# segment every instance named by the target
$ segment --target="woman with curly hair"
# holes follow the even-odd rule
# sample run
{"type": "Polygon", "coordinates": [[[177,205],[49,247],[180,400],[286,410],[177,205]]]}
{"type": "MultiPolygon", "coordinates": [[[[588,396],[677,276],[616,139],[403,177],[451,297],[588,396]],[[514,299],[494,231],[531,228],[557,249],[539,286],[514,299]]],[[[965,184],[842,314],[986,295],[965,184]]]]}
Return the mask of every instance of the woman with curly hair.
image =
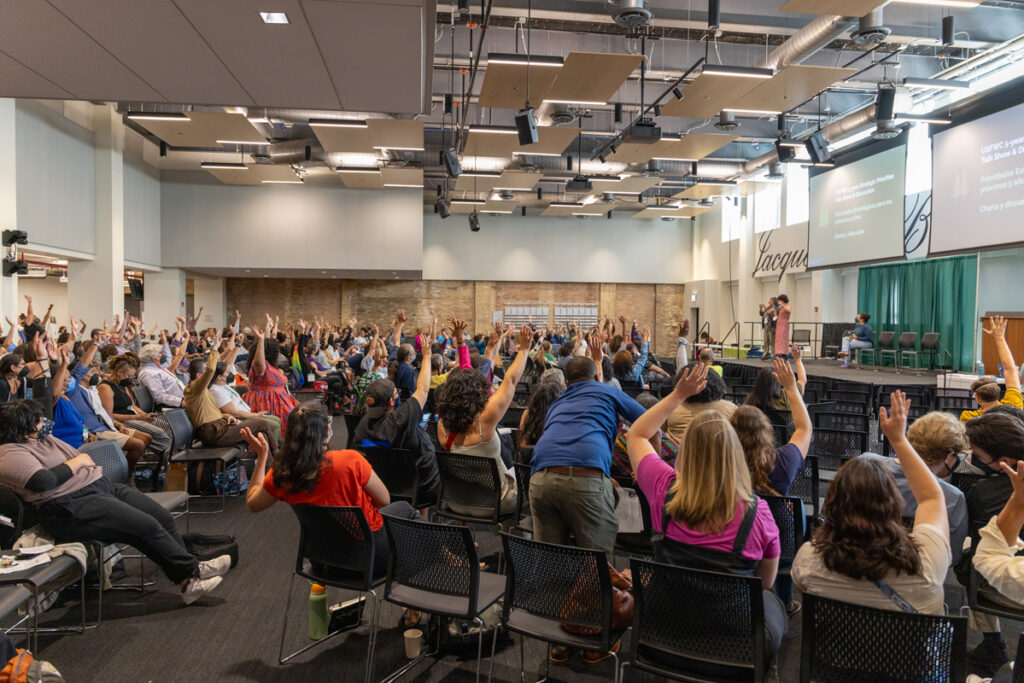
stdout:
{"type": "MultiPolygon", "coordinates": [[[[517,504],[517,487],[514,471],[506,467],[501,457],[501,444],[496,428],[512,402],[516,385],[523,373],[528,357],[531,331],[525,324],[515,338],[519,350],[513,362],[507,370],[500,386],[493,395],[489,395],[490,385],[479,371],[471,368],[454,370],[438,391],[435,403],[438,416],[438,439],[446,451],[493,459],[497,464],[501,479],[501,513],[515,512],[517,504]]],[[[455,513],[471,515],[477,511],[450,505],[455,513]]]]}
{"type": "Polygon", "coordinates": [[[912,532],[902,522],[904,501],[891,474],[876,458],[854,457],[841,467],[828,490],[823,508],[824,522],[816,531],[811,542],[803,545],[794,560],[792,574],[793,582],[803,592],[876,608],[906,611],[906,604],[920,613],[942,615],[944,607],[943,583],[951,560],[948,522],[943,494],[938,482],[906,437],[908,401],[902,391],[891,394],[891,414],[883,407],[879,409],[879,424],[899,459],[917,505],[912,532]]]}

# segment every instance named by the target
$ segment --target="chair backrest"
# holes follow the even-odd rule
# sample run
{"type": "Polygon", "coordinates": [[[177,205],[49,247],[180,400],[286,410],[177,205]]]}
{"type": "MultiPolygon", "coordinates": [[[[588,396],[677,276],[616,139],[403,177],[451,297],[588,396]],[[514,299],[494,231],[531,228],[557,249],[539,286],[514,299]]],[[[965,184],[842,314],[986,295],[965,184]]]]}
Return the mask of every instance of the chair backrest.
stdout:
{"type": "Polygon", "coordinates": [[[529,463],[515,463],[513,466],[517,482],[519,494],[518,505],[518,518],[520,519],[531,511],[529,499],[529,489],[532,467],[529,463]]]}
{"type": "Polygon", "coordinates": [[[858,456],[868,450],[868,434],[864,432],[821,428],[813,431],[808,454],[818,456],[820,468],[830,470],[837,470],[847,459],[858,456]]]}
{"type": "Polygon", "coordinates": [[[167,420],[172,432],[172,445],[170,451],[171,455],[189,447],[194,442],[194,427],[185,410],[180,408],[163,412],[166,420],[167,420]]]}
{"type": "Polygon", "coordinates": [[[951,476],[950,483],[966,495],[977,483],[987,478],[985,475],[969,473],[954,472],[951,476]]]}
{"type": "MultiPolygon", "coordinates": [[[[759,578],[691,569],[630,558],[635,603],[632,640],[633,661],[642,666],[649,663],[667,674],[674,671],[687,672],[687,666],[666,666],[648,655],[666,655],[684,660],[680,664],[692,662],[698,673],[709,665],[730,668],[729,680],[763,680],[766,668],[765,635],[762,586],[759,578]]],[[[685,680],[706,680],[699,677],[685,680]]]]}
{"type": "Polygon", "coordinates": [[[845,430],[851,430],[865,433],[869,433],[869,416],[867,415],[829,411],[831,412],[816,412],[813,417],[815,430],[819,428],[845,430]]]}
{"type": "Polygon", "coordinates": [[[792,561],[796,554],[806,535],[806,521],[802,501],[799,497],[785,496],[787,497],[763,495],[761,497],[768,506],[779,530],[781,550],[780,561],[792,561]]]}
{"type": "Polygon", "coordinates": [[[357,506],[345,507],[320,506],[307,504],[292,504],[291,508],[300,523],[300,536],[295,571],[305,576],[315,576],[316,572],[312,567],[304,567],[304,561],[314,562],[327,568],[349,572],[368,586],[378,568],[374,567],[374,541],[372,532],[361,508],[357,506]]]}
{"type": "Polygon", "coordinates": [[[878,341],[878,349],[891,349],[895,338],[895,331],[884,331],[879,334],[878,341]]]}
{"type": "Polygon", "coordinates": [[[521,417],[526,408],[522,407],[510,406],[506,411],[505,415],[501,419],[499,424],[503,427],[515,428],[519,428],[521,417]]]}
{"type": "Polygon", "coordinates": [[[818,463],[818,457],[814,455],[808,455],[805,459],[803,471],[798,472],[792,483],[788,492],[789,496],[798,498],[805,504],[811,506],[811,517],[816,520],[819,513],[819,489],[820,477],[818,463]]]}
{"type": "Polygon", "coordinates": [[[937,395],[935,398],[935,409],[941,411],[946,412],[959,413],[965,410],[971,410],[977,408],[974,398],[970,396],[937,395]]]}
{"type": "Polygon", "coordinates": [[[352,448],[354,444],[355,432],[358,425],[362,417],[363,416],[349,413],[345,413],[343,416],[348,436],[347,447],[352,448]]]}
{"type": "Polygon", "coordinates": [[[387,531],[390,555],[387,577],[386,595],[390,596],[396,584],[433,593],[469,598],[467,618],[472,618],[478,592],[480,567],[471,531],[468,527],[405,519],[384,515],[384,524],[387,531]]]}
{"type": "Polygon", "coordinates": [[[419,490],[419,474],[414,455],[408,450],[383,447],[369,447],[360,450],[374,471],[386,486],[392,499],[405,500],[416,506],[419,490]]]}
{"type": "Polygon", "coordinates": [[[612,597],[611,582],[606,555],[603,551],[556,545],[518,537],[503,533],[502,540],[507,561],[507,579],[502,622],[514,627],[518,613],[582,627],[600,628],[606,651],[611,637],[612,597]]]}
{"type": "MultiPolygon", "coordinates": [[[[870,401],[850,400],[845,400],[841,399],[837,400],[830,398],[830,402],[832,406],[830,409],[831,412],[852,414],[857,415],[870,415],[872,412],[872,406],[870,401]]],[[[864,396],[865,400],[870,397],[864,396]]]]}
{"type": "Polygon", "coordinates": [[[117,441],[111,440],[98,440],[90,443],[84,443],[78,448],[78,452],[89,454],[94,463],[101,467],[103,476],[115,483],[123,484],[127,483],[129,470],[126,456],[117,441]]]}
{"type": "Polygon", "coordinates": [[[788,425],[772,424],[774,439],[777,448],[788,442],[790,437],[788,425]]]}
{"type": "Polygon", "coordinates": [[[843,388],[833,387],[828,394],[828,400],[834,400],[860,402],[870,405],[870,396],[869,389],[861,390],[850,388],[843,388]]]}
{"type": "Polygon", "coordinates": [[[797,329],[792,331],[791,336],[791,342],[794,344],[811,344],[811,331],[804,329],[797,329]]]}
{"type": "Polygon", "coordinates": [[[900,335],[898,343],[900,350],[908,350],[916,348],[916,342],[917,332],[905,332],[900,335]]]}
{"type": "Polygon", "coordinates": [[[133,385],[132,389],[136,402],[141,410],[148,413],[154,411],[156,406],[153,396],[145,386],[140,383],[133,385]]]}
{"type": "Polygon", "coordinates": [[[516,452],[516,462],[529,465],[532,460],[534,446],[518,445],[516,452]]]}
{"type": "Polygon", "coordinates": [[[442,484],[441,495],[441,505],[446,506],[452,503],[468,508],[474,508],[474,516],[492,516],[496,518],[500,508],[501,482],[496,462],[492,459],[470,455],[438,451],[436,455],[442,484]]]}
{"type": "Polygon", "coordinates": [[[965,680],[967,618],[906,613],[896,610],[877,609],[816,596],[804,593],[800,682],[821,681],[909,681],[952,682],[965,680]]]}
{"type": "Polygon", "coordinates": [[[12,526],[0,525],[0,548],[10,549],[22,533],[25,527],[25,516],[26,508],[16,493],[10,488],[4,485],[0,485],[0,513],[11,520],[12,526]]]}
{"type": "MultiPolygon", "coordinates": [[[[968,586],[968,603],[971,610],[1018,621],[1024,621],[1024,605],[1014,602],[998,593],[994,587],[972,566],[968,586]]],[[[1018,672],[1018,676],[1024,674],[1024,670],[1018,672]]]]}
{"type": "Polygon", "coordinates": [[[932,332],[923,334],[921,345],[921,351],[938,351],[938,342],[940,335],[939,333],[932,332]]]}

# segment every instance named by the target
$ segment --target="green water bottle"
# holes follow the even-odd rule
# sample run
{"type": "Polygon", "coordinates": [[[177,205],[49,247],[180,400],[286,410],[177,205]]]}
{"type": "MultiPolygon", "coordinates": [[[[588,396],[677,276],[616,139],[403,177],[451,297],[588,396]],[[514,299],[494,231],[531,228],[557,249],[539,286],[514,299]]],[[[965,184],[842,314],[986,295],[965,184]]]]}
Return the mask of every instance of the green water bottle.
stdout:
{"type": "Polygon", "coordinates": [[[326,587],[315,583],[311,585],[309,600],[309,635],[312,640],[319,640],[324,638],[328,635],[329,620],[326,587]]]}

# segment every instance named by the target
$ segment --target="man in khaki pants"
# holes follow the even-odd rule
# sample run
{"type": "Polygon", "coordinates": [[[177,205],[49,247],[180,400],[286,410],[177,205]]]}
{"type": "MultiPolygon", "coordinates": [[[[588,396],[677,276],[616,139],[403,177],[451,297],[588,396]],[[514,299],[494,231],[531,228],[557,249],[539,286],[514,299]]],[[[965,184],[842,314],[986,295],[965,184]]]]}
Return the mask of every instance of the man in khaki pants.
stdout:
{"type": "Polygon", "coordinates": [[[767,359],[771,357],[773,353],[775,342],[775,331],[778,307],[777,301],[775,297],[771,297],[767,306],[760,304],[759,309],[762,320],[763,338],[763,359],[767,359]]]}

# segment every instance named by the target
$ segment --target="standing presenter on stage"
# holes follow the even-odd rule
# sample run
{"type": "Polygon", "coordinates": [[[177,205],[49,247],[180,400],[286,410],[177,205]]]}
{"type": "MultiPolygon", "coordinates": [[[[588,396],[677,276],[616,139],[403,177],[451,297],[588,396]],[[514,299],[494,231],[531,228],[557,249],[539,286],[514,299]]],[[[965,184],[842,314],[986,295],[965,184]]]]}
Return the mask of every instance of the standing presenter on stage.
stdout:
{"type": "Polygon", "coordinates": [[[790,348],[790,319],[792,311],[789,298],[786,294],[779,294],[777,298],[777,316],[774,345],[775,345],[774,356],[788,357],[790,348]]]}

